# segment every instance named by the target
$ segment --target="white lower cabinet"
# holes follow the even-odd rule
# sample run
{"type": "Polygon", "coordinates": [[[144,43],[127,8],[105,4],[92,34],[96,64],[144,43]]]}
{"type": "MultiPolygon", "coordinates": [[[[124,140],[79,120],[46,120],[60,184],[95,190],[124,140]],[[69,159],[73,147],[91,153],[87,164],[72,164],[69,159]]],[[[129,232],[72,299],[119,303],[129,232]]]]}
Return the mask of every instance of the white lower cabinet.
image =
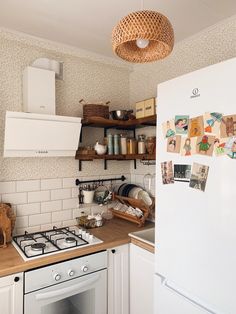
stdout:
{"type": "Polygon", "coordinates": [[[23,314],[23,273],[18,273],[16,274],[3,277],[0,278],[0,313],[3,314],[23,314]]]}
{"type": "Polygon", "coordinates": [[[108,250],[108,314],[129,314],[129,246],[128,244],[122,245],[108,250]]]}
{"type": "Polygon", "coordinates": [[[153,314],[154,308],[153,304],[154,302],[153,296],[154,278],[154,254],[131,243],[130,246],[130,314],[153,314]]]}

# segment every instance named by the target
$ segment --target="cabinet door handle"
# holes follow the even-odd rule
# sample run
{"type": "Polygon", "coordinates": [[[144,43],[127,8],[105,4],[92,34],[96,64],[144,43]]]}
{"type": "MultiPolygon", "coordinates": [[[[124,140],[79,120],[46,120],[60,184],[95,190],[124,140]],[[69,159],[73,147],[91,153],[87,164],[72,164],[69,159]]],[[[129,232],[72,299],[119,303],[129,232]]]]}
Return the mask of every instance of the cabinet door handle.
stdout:
{"type": "Polygon", "coordinates": [[[117,250],[113,249],[111,251],[114,255],[116,251],[117,250]]]}
{"type": "Polygon", "coordinates": [[[20,281],[20,277],[16,276],[14,279],[14,282],[16,282],[20,281]]]}

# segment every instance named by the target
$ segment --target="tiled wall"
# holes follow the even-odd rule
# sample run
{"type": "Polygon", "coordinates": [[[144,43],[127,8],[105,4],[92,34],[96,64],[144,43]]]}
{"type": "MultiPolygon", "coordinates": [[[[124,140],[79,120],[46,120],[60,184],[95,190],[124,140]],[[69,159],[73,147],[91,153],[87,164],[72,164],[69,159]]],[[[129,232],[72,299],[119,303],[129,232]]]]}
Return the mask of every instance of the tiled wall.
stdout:
{"type": "MultiPolygon", "coordinates": [[[[32,232],[49,229],[56,225],[57,227],[75,225],[76,223],[75,217],[79,216],[82,210],[88,213],[92,212],[96,213],[106,211],[109,205],[105,206],[99,206],[96,204],[88,204],[78,206],[78,189],[75,184],[75,177],[73,178],[61,178],[45,179],[16,181],[10,181],[0,182],[0,201],[7,203],[11,203],[16,213],[16,217],[15,234],[19,234],[24,233],[25,230],[32,232]]],[[[80,178],[80,180],[89,180],[106,178],[106,176],[96,176],[92,177],[80,178]]],[[[127,181],[129,181],[131,177],[127,176],[127,181]]],[[[121,183],[119,180],[117,183],[121,183]]]]}

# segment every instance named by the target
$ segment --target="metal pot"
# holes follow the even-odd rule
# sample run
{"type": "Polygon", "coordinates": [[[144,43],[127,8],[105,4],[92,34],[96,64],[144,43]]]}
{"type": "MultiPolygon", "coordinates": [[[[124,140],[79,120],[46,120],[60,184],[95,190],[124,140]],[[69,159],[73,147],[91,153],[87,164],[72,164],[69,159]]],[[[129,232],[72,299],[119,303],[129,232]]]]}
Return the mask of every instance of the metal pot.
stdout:
{"type": "Polygon", "coordinates": [[[133,113],[133,110],[112,110],[114,111],[110,111],[110,115],[111,119],[116,120],[129,120],[130,114],[133,113]]]}

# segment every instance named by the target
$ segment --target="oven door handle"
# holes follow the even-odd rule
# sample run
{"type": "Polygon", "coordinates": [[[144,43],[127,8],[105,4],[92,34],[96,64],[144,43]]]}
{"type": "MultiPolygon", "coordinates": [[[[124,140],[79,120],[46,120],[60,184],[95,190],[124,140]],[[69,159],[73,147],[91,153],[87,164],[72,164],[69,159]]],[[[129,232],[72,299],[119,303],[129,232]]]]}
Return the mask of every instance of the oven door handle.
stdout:
{"type": "Polygon", "coordinates": [[[44,300],[57,297],[63,296],[68,293],[78,293],[78,290],[87,286],[89,286],[95,282],[100,278],[100,275],[98,274],[94,275],[93,276],[93,277],[89,279],[86,279],[79,283],[68,287],[52,291],[49,292],[36,294],[35,299],[41,301],[39,300],[44,300]]]}

